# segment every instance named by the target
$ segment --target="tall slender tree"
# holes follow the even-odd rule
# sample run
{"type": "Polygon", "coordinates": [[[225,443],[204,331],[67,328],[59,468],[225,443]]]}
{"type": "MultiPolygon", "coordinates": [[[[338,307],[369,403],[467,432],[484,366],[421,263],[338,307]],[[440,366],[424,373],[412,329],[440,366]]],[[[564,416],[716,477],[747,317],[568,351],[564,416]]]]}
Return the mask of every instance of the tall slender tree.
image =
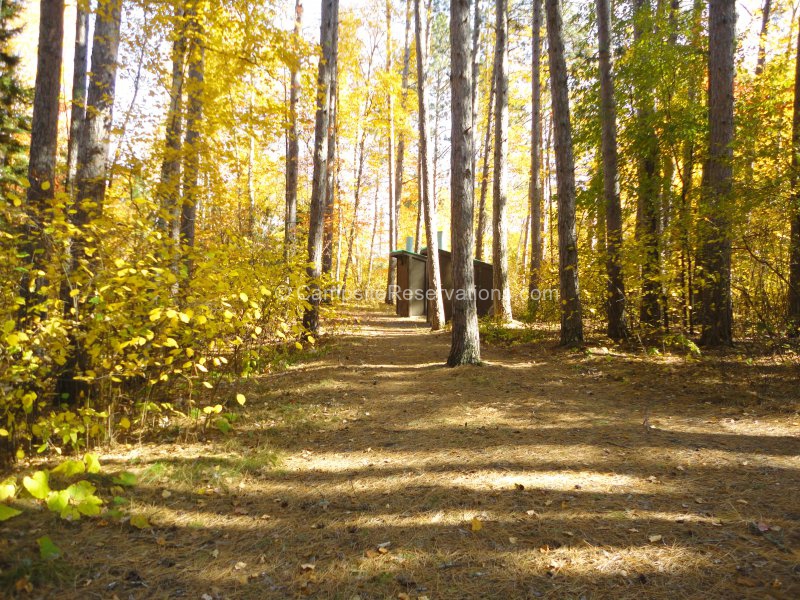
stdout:
{"type": "Polygon", "coordinates": [[[496,90],[495,61],[493,61],[486,121],[484,135],[482,155],[482,163],[477,221],[475,234],[476,242],[475,256],[477,260],[483,260],[483,253],[485,241],[488,233],[488,213],[486,205],[488,191],[490,164],[490,156],[492,152],[492,127],[495,111],[492,109],[496,90]]]}
{"type": "Polygon", "coordinates": [[[67,188],[72,190],[72,184],[77,168],[77,150],[78,140],[86,112],[86,106],[88,63],[90,11],[84,0],[79,0],[76,4],[76,18],[73,66],[72,94],[69,133],[67,153],[67,188]]]}
{"type": "Polygon", "coordinates": [[[470,61],[470,23],[469,0],[450,0],[451,82],[451,235],[453,282],[452,319],[452,340],[448,366],[480,363],[480,346],[474,282],[473,247],[473,216],[474,199],[472,186],[473,174],[471,88],[472,84],[472,73],[470,61]]]}
{"type": "Polygon", "coordinates": [[[766,43],[770,20],[771,12],[772,0],[764,0],[762,11],[762,21],[759,38],[759,42],[757,54],[757,63],[755,71],[756,76],[762,74],[766,63],[766,43]]]}
{"type": "Polygon", "coordinates": [[[541,99],[541,58],[542,0],[533,0],[532,37],[531,89],[532,107],[531,130],[531,170],[529,187],[531,256],[529,282],[529,308],[533,309],[532,301],[540,285],[543,256],[542,229],[542,214],[543,194],[541,178],[542,164],[541,99]]]}
{"type": "Polygon", "coordinates": [[[622,221],[618,166],[616,107],[612,71],[611,42],[611,12],[609,0],[596,0],[599,56],[601,143],[603,170],[603,196],[606,224],[607,317],[608,321],[607,332],[612,339],[619,340],[627,337],[627,322],[625,288],[621,260],[622,230],[622,221]]]}
{"type": "Polygon", "coordinates": [[[548,46],[556,167],[558,216],[559,272],[560,289],[561,343],[565,345],[581,342],[583,338],[582,309],[579,288],[577,239],[575,217],[576,192],[575,187],[575,173],[569,103],[568,76],[566,65],[559,0],[545,0],[548,37],[548,46]]]}
{"type": "Polygon", "coordinates": [[[427,269],[428,289],[432,291],[433,299],[427,299],[428,314],[432,330],[439,330],[445,324],[445,317],[442,294],[440,265],[436,227],[436,210],[434,205],[431,175],[432,168],[430,155],[428,150],[429,142],[427,73],[428,67],[427,56],[428,38],[427,15],[422,15],[421,0],[414,0],[415,28],[415,36],[417,55],[417,81],[420,177],[419,188],[424,216],[427,249],[427,269]]]}
{"type": "MultiPolygon", "coordinates": [[[[394,181],[395,173],[394,155],[395,151],[394,139],[395,135],[394,94],[392,90],[388,88],[387,99],[388,110],[387,119],[388,163],[389,182],[388,187],[389,225],[389,251],[391,252],[396,249],[399,229],[398,224],[399,213],[394,181]]],[[[385,8],[386,14],[386,28],[387,32],[386,45],[386,72],[389,77],[393,70],[392,58],[394,50],[392,32],[392,0],[386,0],[385,8]]],[[[395,292],[397,260],[389,255],[388,264],[385,304],[393,304],[395,300],[395,292]]]]}
{"type": "Polygon", "coordinates": [[[798,31],[795,65],[794,100],[793,110],[792,151],[790,176],[792,187],[792,192],[790,202],[790,259],[788,301],[789,334],[793,337],[798,337],[800,333],[800,27],[798,31]]]}
{"type": "Polygon", "coordinates": [[[323,236],[327,167],[327,147],[329,139],[328,132],[330,117],[330,102],[332,91],[332,69],[333,55],[336,51],[335,42],[335,31],[338,27],[338,0],[323,0],[321,15],[320,40],[322,51],[318,66],[316,115],[315,120],[315,135],[313,155],[314,162],[312,184],[308,241],[308,264],[307,273],[312,282],[309,302],[310,306],[305,312],[303,322],[306,329],[315,334],[319,328],[319,305],[321,300],[317,283],[322,271],[323,236]]]}
{"type": "MultiPolygon", "coordinates": [[[[410,41],[411,29],[412,11],[411,0],[406,0],[405,13],[404,45],[403,56],[403,66],[401,80],[401,113],[405,119],[408,101],[411,48],[410,41]]],[[[405,135],[405,127],[401,127],[398,135],[397,150],[397,157],[395,165],[395,179],[394,192],[396,199],[396,205],[402,203],[402,193],[404,181],[404,169],[406,144],[405,135]]],[[[396,240],[396,245],[399,245],[399,240],[396,240]]],[[[399,232],[399,221],[398,224],[397,222],[399,232]]]]}
{"type": "Polygon", "coordinates": [[[64,24],[64,0],[40,0],[40,15],[37,63],[31,132],[28,178],[30,185],[27,191],[28,222],[22,251],[26,258],[26,269],[22,277],[21,294],[25,302],[22,308],[24,318],[28,316],[32,308],[41,302],[40,288],[44,283],[44,268],[47,260],[43,234],[45,214],[48,202],[54,198],[55,188],[60,82],[62,59],[64,24]]]}
{"type": "Polygon", "coordinates": [[[206,6],[199,1],[192,3],[186,11],[189,31],[189,44],[187,49],[188,67],[186,86],[187,100],[185,146],[183,157],[183,193],[180,216],[180,241],[185,250],[184,263],[187,279],[192,276],[193,264],[190,250],[195,246],[197,211],[200,198],[200,186],[201,130],[204,107],[204,85],[205,57],[204,30],[202,22],[202,11],[206,6]]]}
{"type": "Polygon", "coordinates": [[[731,265],[731,241],[729,208],[733,191],[733,153],[734,129],[735,25],[736,21],[735,0],[709,0],[708,111],[709,132],[708,145],[708,157],[703,168],[703,184],[698,235],[700,242],[698,257],[701,343],[707,346],[720,346],[732,343],[731,265]]]}
{"type": "Polygon", "coordinates": [[[493,305],[495,318],[501,321],[510,321],[512,317],[510,286],[508,268],[507,212],[508,146],[508,128],[509,124],[508,103],[508,9],[507,0],[496,0],[495,55],[496,68],[495,125],[493,198],[493,305]]]}
{"type": "Polygon", "coordinates": [[[293,43],[294,53],[290,67],[290,90],[289,125],[287,133],[286,201],[285,216],[284,247],[284,259],[290,257],[295,252],[297,220],[297,206],[299,145],[298,106],[301,91],[300,76],[300,63],[299,42],[301,33],[303,10],[302,0],[296,0],[295,7],[295,18],[293,36],[293,43]]]}

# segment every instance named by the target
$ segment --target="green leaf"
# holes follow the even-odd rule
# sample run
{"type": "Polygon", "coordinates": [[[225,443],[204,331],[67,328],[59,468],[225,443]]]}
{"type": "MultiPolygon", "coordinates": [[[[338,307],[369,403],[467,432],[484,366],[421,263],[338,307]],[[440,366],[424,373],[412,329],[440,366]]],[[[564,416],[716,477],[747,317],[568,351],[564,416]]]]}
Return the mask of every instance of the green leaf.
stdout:
{"type": "Polygon", "coordinates": [[[0,522],[5,521],[21,514],[22,511],[16,509],[11,507],[4,504],[0,504],[0,522]]]}
{"type": "Polygon", "coordinates": [[[87,481],[80,481],[68,487],[66,491],[70,494],[71,504],[74,505],[79,513],[86,516],[97,516],[100,512],[100,507],[104,501],[95,495],[96,487],[87,481]]]}
{"type": "Polygon", "coordinates": [[[45,471],[37,471],[31,476],[25,476],[23,480],[23,484],[27,491],[35,498],[43,500],[47,497],[50,491],[48,473],[45,471]]]}
{"type": "Polygon", "coordinates": [[[70,478],[76,475],[84,473],[86,469],[84,462],[80,460],[68,459],[57,466],[51,473],[61,475],[65,478],[70,478]]]}
{"type": "Polygon", "coordinates": [[[133,527],[140,529],[147,529],[151,527],[151,525],[146,517],[138,514],[131,516],[130,523],[133,527]]]}
{"type": "Polygon", "coordinates": [[[37,539],[41,558],[46,561],[53,560],[60,557],[62,553],[60,548],[51,540],[49,536],[45,535],[37,539]]]}
{"type": "Polygon", "coordinates": [[[90,453],[86,453],[84,457],[84,461],[86,468],[86,472],[93,474],[99,473],[101,469],[101,465],[97,456],[97,455],[90,453]]]}
{"type": "Polygon", "coordinates": [[[113,478],[112,481],[114,483],[122,486],[131,487],[136,485],[138,480],[136,475],[132,473],[128,472],[121,472],[118,476],[113,478]]]}
{"type": "Polygon", "coordinates": [[[238,393],[236,396],[236,400],[239,404],[243,406],[246,402],[246,398],[244,394],[238,393]]]}
{"type": "Polygon", "coordinates": [[[62,514],[69,506],[70,493],[66,490],[62,490],[60,491],[52,491],[48,496],[46,502],[48,509],[56,513],[62,514]]]}
{"type": "Polygon", "coordinates": [[[0,484],[0,503],[14,497],[16,493],[17,489],[16,484],[16,476],[10,476],[1,483],[0,484]]]}

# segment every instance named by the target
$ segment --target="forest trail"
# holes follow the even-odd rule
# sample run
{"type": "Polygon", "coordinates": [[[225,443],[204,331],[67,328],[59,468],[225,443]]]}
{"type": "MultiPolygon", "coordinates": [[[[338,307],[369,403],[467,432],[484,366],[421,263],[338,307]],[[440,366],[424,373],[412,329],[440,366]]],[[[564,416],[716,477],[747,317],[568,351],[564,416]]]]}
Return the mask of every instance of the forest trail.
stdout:
{"type": "Polygon", "coordinates": [[[484,366],[446,369],[449,333],[430,333],[422,320],[400,320],[385,309],[340,316],[349,323],[314,358],[276,374],[248,380],[246,414],[231,433],[191,442],[132,445],[104,458],[104,467],[137,471],[140,482],[131,495],[131,509],[147,516],[152,527],[140,531],[128,525],[50,522],[42,527],[85,572],[61,584],[60,598],[340,598],[346,600],[388,598],[791,598],[800,596],[800,504],[800,424],[796,413],[775,411],[775,404],[792,397],[792,381],[769,367],[707,367],[682,359],[644,360],[598,348],[582,352],[560,350],[547,343],[506,348],[483,345],[484,366]]]}

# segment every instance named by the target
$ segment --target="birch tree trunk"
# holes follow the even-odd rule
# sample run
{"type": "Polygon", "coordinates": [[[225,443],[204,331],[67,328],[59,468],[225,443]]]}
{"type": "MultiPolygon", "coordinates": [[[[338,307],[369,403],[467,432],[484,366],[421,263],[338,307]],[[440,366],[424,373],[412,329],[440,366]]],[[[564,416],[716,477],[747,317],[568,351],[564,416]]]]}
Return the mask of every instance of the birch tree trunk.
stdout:
{"type": "Polygon", "coordinates": [[[338,28],[338,0],[323,0],[321,20],[320,42],[322,47],[322,54],[318,66],[316,114],[315,119],[315,136],[313,156],[314,165],[312,183],[308,243],[308,263],[307,274],[311,280],[310,307],[305,311],[303,322],[306,329],[315,335],[319,329],[319,312],[320,296],[317,281],[321,275],[322,263],[324,216],[327,174],[328,134],[332,88],[332,64],[336,50],[334,30],[338,28]]]}
{"type": "Polygon", "coordinates": [[[436,213],[433,201],[431,174],[432,166],[428,150],[429,142],[427,75],[427,40],[428,36],[427,15],[421,15],[422,8],[421,0],[414,0],[415,26],[415,36],[417,55],[417,78],[419,146],[420,179],[419,183],[425,226],[427,253],[427,267],[428,287],[433,297],[425,300],[432,330],[439,330],[446,323],[442,296],[439,254],[436,227],[436,213]]]}
{"type": "Polygon", "coordinates": [[[701,216],[698,234],[701,241],[697,263],[699,279],[701,344],[708,346],[728,345],[732,343],[731,270],[731,246],[729,208],[733,191],[732,143],[734,139],[734,81],[735,25],[736,21],[735,0],[709,0],[709,55],[708,59],[709,121],[709,154],[703,172],[703,190],[700,209],[701,216]]]}
{"type": "Polygon", "coordinates": [[[578,256],[575,216],[576,190],[569,103],[568,76],[566,67],[559,0],[545,0],[548,37],[550,73],[557,185],[559,265],[561,329],[561,345],[578,343],[583,341],[582,307],[579,293],[578,256]]]}
{"type": "MultiPolygon", "coordinates": [[[[407,104],[409,84],[410,58],[410,32],[412,15],[411,14],[411,0],[406,0],[406,12],[404,41],[403,68],[401,82],[401,109],[404,120],[407,109],[407,104]]],[[[400,205],[402,201],[403,178],[404,174],[405,142],[405,137],[404,128],[401,128],[398,138],[394,193],[396,200],[396,207],[400,205]]],[[[399,207],[396,210],[397,219],[399,219],[399,207]]],[[[399,247],[399,239],[395,241],[399,247]]],[[[397,225],[399,232],[399,221],[397,225]]]]}
{"type": "Polygon", "coordinates": [[[296,243],[297,211],[298,170],[299,150],[298,105],[301,88],[300,79],[300,70],[299,41],[301,34],[303,7],[301,0],[296,0],[293,39],[295,53],[290,70],[290,119],[287,137],[286,205],[285,210],[284,241],[284,260],[294,255],[296,243]]]}
{"type": "Polygon", "coordinates": [[[495,121],[493,200],[493,297],[494,317],[501,322],[510,322],[512,317],[510,286],[508,268],[507,216],[507,177],[508,133],[509,118],[508,111],[508,0],[496,0],[496,45],[495,50],[496,72],[495,121]]]}
{"type": "Polygon", "coordinates": [[[473,217],[474,199],[472,186],[473,176],[471,89],[472,81],[469,46],[470,36],[469,0],[450,0],[451,83],[451,235],[453,280],[452,319],[452,342],[447,364],[451,366],[480,363],[480,346],[474,280],[473,249],[473,217]]]}
{"type": "Polygon", "coordinates": [[[609,0],[596,0],[598,35],[600,92],[601,144],[603,171],[603,197],[605,208],[606,229],[607,313],[607,335],[614,340],[626,339],[627,335],[627,323],[625,289],[621,262],[622,224],[618,163],[616,107],[612,71],[611,42],[611,12],[609,0]]]}

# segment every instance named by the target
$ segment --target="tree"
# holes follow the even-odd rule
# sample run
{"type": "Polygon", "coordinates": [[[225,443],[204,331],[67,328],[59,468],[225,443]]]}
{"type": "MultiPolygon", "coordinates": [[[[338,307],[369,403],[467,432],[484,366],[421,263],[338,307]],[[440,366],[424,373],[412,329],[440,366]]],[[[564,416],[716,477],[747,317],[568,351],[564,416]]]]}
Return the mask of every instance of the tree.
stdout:
{"type": "Polygon", "coordinates": [[[28,222],[22,251],[26,258],[27,268],[22,278],[21,295],[25,301],[23,312],[27,315],[32,307],[41,301],[40,291],[46,258],[43,236],[45,211],[49,202],[53,199],[55,190],[60,81],[62,59],[64,24],[64,0],[41,0],[37,64],[32,120],[28,174],[29,185],[27,193],[28,222]]]}
{"type": "Polygon", "coordinates": [[[286,197],[284,242],[284,259],[293,255],[296,243],[297,207],[299,144],[298,115],[298,104],[301,90],[300,79],[300,64],[299,41],[301,34],[303,7],[301,0],[296,0],[295,7],[295,18],[293,36],[293,46],[295,51],[290,67],[290,88],[289,127],[287,133],[286,197]]]}
{"type": "MultiPolygon", "coordinates": [[[[407,109],[409,86],[410,60],[410,34],[412,14],[411,13],[411,0],[406,0],[405,15],[404,43],[403,60],[403,67],[401,79],[401,112],[404,120],[407,109]]],[[[402,201],[402,195],[404,174],[405,140],[405,127],[401,127],[398,137],[397,150],[397,158],[395,164],[395,179],[394,192],[396,199],[396,205],[400,205],[402,201]]],[[[399,212],[396,212],[398,221],[396,225],[399,232],[399,212]]],[[[396,245],[399,245],[399,240],[396,240],[396,245]]]]}
{"type": "Polygon", "coordinates": [[[575,219],[575,173],[570,116],[568,80],[562,32],[562,21],[558,0],[545,0],[548,36],[550,75],[557,185],[559,266],[561,331],[560,339],[563,345],[583,342],[582,308],[579,289],[577,237],[575,219]]]}
{"type": "MultiPolygon", "coordinates": [[[[657,136],[652,134],[655,118],[655,101],[653,91],[647,80],[636,86],[635,94],[637,137],[636,151],[637,155],[637,208],[636,237],[641,245],[643,254],[641,274],[642,278],[642,294],[640,308],[640,321],[652,327],[660,327],[662,323],[661,303],[662,298],[661,270],[659,245],[661,217],[659,197],[659,149],[657,136]]],[[[650,0],[635,0],[634,23],[634,44],[640,47],[647,44],[653,33],[652,18],[650,0]]]]}
{"type": "Polygon", "coordinates": [[[540,286],[543,255],[542,230],[542,209],[543,193],[540,174],[542,169],[541,142],[542,137],[541,126],[541,56],[542,0],[533,0],[532,39],[532,53],[531,74],[532,78],[531,151],[531,168],[529,192],[531,256],[529,286],[529,307],[536,291],[540,286]]]}
{"type": "Polygon", "coordinates": [[[452,322],[452,340],[450,354],[447,362],[449,366],[480,363],[480,346],[474,282],[473,249],[473,209],[474,201],[472,185],[473,176],[471,88],[472,84],[472,74],[470,60],[470,23],[469,0],[450,0],[451,81],[451,236],[453,279],[452,322]]]}
{"type": "Polygon", "coordinates": [[[608,321],[607,334],[614,340],[627,338],[627,323],[625,289],[621,260],[622,230],[622,219],[618,167],[616,108],[612,72],[610,23],[611,13],[609,0],[596,0],[598,35],[600,93],[601,97],[600,117],[601,121],[601,145],[603,169],[603,199],[605,207],[606,229],[606,266],[608,282],[607,315],[608,321]]]}
{"type": "MultiPolygon", "coordinates": [[[[331,82],[327,152],[326,185],[324,209],[323,248],[322,272],[328,275],[331,271],[333,264],[334,213],[337,171],[338,170],[337,157],[339,118],[339,112],[338,67],[337,52],[334,52],[331,59],[331,82]]],[[[333,33],[333,39],[334,48],[338,48],[338,23],[333,33]]]]}
{"type": "Polygon", "coordinates": [[[791,169],[790,176],[792,187],[792,192],[790,200],[790,259],[789,274],[788,307],[789,335],[797,338],[800,334],[800,188],[800,46],[800,28],[798,31],[795,67],[794,97],[793,116],[791,169]]]}
{"type": "Polygon", "coordinates": [[[478,217],[476,228],[476,260],[483,260],[483,250],[484,243],[487,233],[488,217],[486,207],[486,200],[488,192],[489,172],[489,157],[491,152],[492,127],[494,112],[492,109],[496,88],[496,82],[495,71],[496,61],[493,61],[493,66],[491,74],[489,98],[487,106],[487,113],[483,146],[483,154],[481,178],[481,184],[479,196],[478,217]]]}
{"type": "MultiPolygon", "coordinates": [[[[390,86],[387,91],[388,113],[387,117],[388,167],[389,180],[388,187],[389,221],[389,248],[390,252],[396,249],[398,233],[399,204],[396,195],[394,179],[395,175],[394,154],[395,150],[394,139],[395,134],[394,111],[394,93],[390,86]]],[[[392,27],[392,0],[386,0],[385,8],[386,12],[386,70],[387,78],[391,76],[393,70],[392,63],[393,50],[392,27]]],[[[393,304],[395,291],[397,262],[391,255],[388,260],[387,285],[385,300],[385,304],[393,304]]]]}
{"type": "Polygon", "coordinates": [[[187,42],[187,29],[184,17],[184,9],[182,4],[175,7],[172,37],[172,68],[170,88],[170,97],[165,130],[165,146],[161,169],[161,177],[157,191],[161,212],[159,223],[169,234],[172,239],[177,243],[180,237],[180,212],[181,198],[180,181],[183,123],[183,109],[184,71],[187,42]]]}
{"type": "Polygon", "coordinates": [[[72,89],[71,111],[67,155],[67,187],[70,188],[77,168],[77,146],[80,133],[86,112],[87,77],[88,73],[89,24],[90,20],[90,12],[82,0],[76,3],[76,17],[72,89]]]}
{"type": "Polygon", "coordinates": [[[428,312],[432,330],[439,330],[446,323],[442,296],[440,267],[436,225],[436,210],[434,205],[431,175],[432,168],[429,150],[429,141],[427,71],[428,67],[427,60],[428,29],[421,13],[421,0],[414,0],[415,28],[415,36],[417,55],[417,78],[419,145],[420,178],[419,189],[424,216],[427,251],[427,269],[428,289],[433,291],[433,299],[427,302],[428,312]]]}
{"type": "Polygon", "coordinates": [[[197,207],[200,197],[199,179],[200,175],[201,137],[204,103],[205,44],[203,42],[204,33],[202,21],[205,4],[198,0],[187,8],[187,25],[189,33],[188,57],[186,130],[184,142],[185,150],[183,154],[183,194],[180,217],[180,239],[182,246],[186,251],[184,258],[187,278],[191,278],[193,267],[191,252],[195,244],[197,211],[197,207]]]}
{"type": "Polygon", "coordinates": [[[509,276],[508,272],[507,223],[507,183],[508,127],[509,123],[508,108],[508,11],[507,0],[496,0],[496,35],[495,58],[496,65],[495,128],[493,198],[493,274],[494,316],[501,321],[510,321],[512,317],[509,276]]]}
{"type": "Polygon", "coordinates": [[[762,21],[759,38],[759,42],[757,56],[757,63],[755,71],[755,75],[762,75],[766,61],[766,42],[770,19],[772,0],[764,0],[764,3],[762,11],[762,21]]]}
{"type": "Polygon", "coordinates": [[[728,345],[732,343],[731,270],[731,248],[729,208],[733,189],[733,159],[734,122],[735,30],[736,16],[734,0],[709,0],[708,109],[709,136],[708,155],[703,172],[703,186],[700,210],[701,216],[698,234],[700,245],[697,263],[700,280],[700,306],[701,344],[708,346],[728,345]]]}
{"type": "Polygon", "coordinates": [[[27,170],[27,148],[21,139],[30,132],[30,120],[28,114],[30,102],[30,92],[22,82],[19,70],[21,57],[11,49],[11,44],[22,28],[14,25],[23,9],[23,4],[18,0],[7,0],[0,4],[0,67],[4,76],[0,79],[0,193],[5,193],[9,187],[16,187],[20,185],[27,170]]]}
{"type": "Polygon", "coordinates": [[[323,0],[321,15],[320,40],[322,51],[318,67],[314,146],[313,153],[313,171],[308,239],[308,264],[307,273],[312,282],[311,286],[310,307],[306,309],[303,320],[304,327],[310,332],[317,333],[319,328],[319,306],[320,302],[318,281],[322,271],[323,235],[327,169],[328,135],[332,89],[332,65],[337,49],[335,43],[336,38],[335,31],[338,27],[338,0],[323,0]]]}

